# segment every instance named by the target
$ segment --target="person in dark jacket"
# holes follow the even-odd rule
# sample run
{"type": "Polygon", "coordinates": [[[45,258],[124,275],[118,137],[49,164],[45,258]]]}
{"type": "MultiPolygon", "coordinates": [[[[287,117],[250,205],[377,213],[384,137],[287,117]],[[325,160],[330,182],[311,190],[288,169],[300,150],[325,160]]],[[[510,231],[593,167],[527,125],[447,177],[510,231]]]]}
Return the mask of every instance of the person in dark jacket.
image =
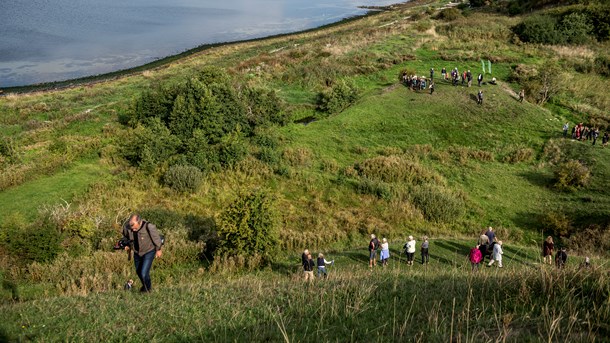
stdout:
{"type": "Polygon", "coordinates": [[[368,250],[369,248],[369,268],[371,268],[374,266],[376,266],[376,262],[377,250],[378,249],[380,244],[379,241],[374,234],[371,234],[371,239],[369,243],[368,250]]]}
{"type": "Polygon", "coordinates": [[[314,266],[314,262],[310,253],[306,250],[307,253],[303,259],[304,277],[305,281],[310,281],[310,282],[314,280],[314,272],[313,274],[314,266]]]}
{"type": "Polygon", "coordinates": [[[561,269],[564,267],[567,262],[567,257],[568,259],[566,248],[564,247],[562,247],[557,253],[555,257],[555,261],[557,268],[561,269]]]}
{"type": "Polygon", "coordinates": [[[477,96],[477,103],[480,105],[484,104],[483,103],[483,94],[482,90],[479,90],[477,96]]]}
{"type": "Polygon", "coordinates": [[[478,74],[477,80],[478,82],[478,86],[480,87],[483,80],[483,76],[482,74],[478,74]]]}
{"type": "Polygon", "coordinates": [[[542,251],[543,261],[546,265],[547,261],[550,266],[552,263],[552,259],[554,248],[554,244],[552,236],[548,236],[543,243],[543,247],[542,251]]]}
{"type": "Polygon", "coordinates": [[[154,258],[161,258],[162,254],[162,244],[161,237],[155,225],[141,219],[140,215],[136,214],[132,214],[127,223],[123,228],[123,236],[130,240],[130,245],[124,248],[127,250],[132,250],[134,254],[134,261],[136,272],[142,284],[140,292],[151,292],[151,283],[150,272],[154,258]]]}

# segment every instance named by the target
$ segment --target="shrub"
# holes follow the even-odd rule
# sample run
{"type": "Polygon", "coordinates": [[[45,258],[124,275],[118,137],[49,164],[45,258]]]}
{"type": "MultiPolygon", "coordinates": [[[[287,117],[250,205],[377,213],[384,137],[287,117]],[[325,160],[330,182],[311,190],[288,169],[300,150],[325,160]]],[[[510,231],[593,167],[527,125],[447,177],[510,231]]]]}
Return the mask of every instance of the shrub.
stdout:
{"type": "Polygon", "coordinates": [[[388,200],[392,199],[392,189],[390,185],[382,181],[376,180],[372,180],[363,176],[356,185],[358,193],[363,194],[367,194],[374,195],[381,199],[388,200]]]}
{"type": "Polygon", "coordinates": [[[275,150],[271,148],[267,147],[262,147],[264,148],[261,148],[256,157],[261,161],[266,163],[270,165],[274,165],[278,163],[280,161],[280,157],[279,153],[275,150]]]}
{"type": "Polygon", "coordinates": [[[24,228],[7,232],[7,241],[5,242],[7,250],[14,256],[25,262],[47,262],[52,260],[61,252],[61,248],[60,244],[61,240],[60,233],[54,226],[42,221],[38,221],[24,228]]]}
{"type": "Polygon", "coordinates": [[[588,184],[590,177],[590,172],[587,167],[576,160],[569,160],[558,165],[554,171],[555,179],[555,187],[562,190],[574,190],[577,188],[586,186],[588,184]]]}
{"type": "Polygon", "coordinates": [[[533,149],[529,148],[519,148],[512,151],[503,158],[504,162],[513,164],[523,162],[527,162],[532,160],[534,156],[535,153],[533,149]]]}
{"type": "Polygon", "coordinates": [[[367,159],[354,165],[354,168],[360,176],[373,180],[378,180],[386,182],[406,182],[412,184],[418,184],[426,182],[441,182],[440,177],[422,166],[416,162],[400,156],[379,156],[369,159],[367,159]]]}
{"type": "Polygon", "coordinates": [[[344,80],[337,81],[327,90],[318,94],[318,108],[319,110],[330,114],[339,113],[352,104],[357,100],[359,91],[354,83],[344,80]]]}
{"type": "Polygon", "coordinates": [[[560,237],[564,237],[569,235],[572,226],[569,218],[565,214],[554,211],[548,211],[543,214],[541,218],[542,226],[546,231],[552,232],[555,236],[560,237]]]}
{"type": "Polygon", "coordinates": [[[10,164],[18,161],[19,159],[18,153],[17,146],[13,139],[10,137],[3,135],[0,141],[0,167],[4,163],[10,164]]]}
{"type": "Polygon", "coordinates": [[[554,44],[559,44],[563,42],[563,38],[557,28],[558,22],[556,18],[549,15],[533,15],[526,18],[519,24],[512,29],[519,37],[521,41],[529,43],[554,44]]]}
{"type": "Polygon", "coordinates": [[[464,201],[462,198],[455,195],[447,189],[438,186],[427,184],[414,187],[411,197],[413,202],[422,212],[425,218],[430,221],[451,223],[460,217],[464,211],[465,206],[464,201]]]}
{"type": "Polygon", "coordinates": [[[595,58],[594,63],[594,68],[595,72],[599,74],[607,77],[610,76],[610,57],[604,56],[599,56],[595,58]]]}
{"type": "Polygon", "coordinates": [[[462,15],[460,11],[456,8],[446,8],[439,12],[439,13],[436,18],[439,19],[446,21],[451,21],[459,19],[462,15]]]}
{"type": "Polygon", "coordinates": [[[433,25],[431,21],[429,20],[419,20],[414,24],[414,28],[419,32],[424,32],[432,28],[433,25]]]}
{"type": "Polygon", "coordinates": [[[241,194],[219,217],[217,222],[219,241],[215,256],[243,256],[247,258],[256,254],[260,255],[264,264],[272,261],[278,245],[277,216],[270,197],[261,191],[251,193],[241,194]]]}
{"type": "Polygon", "coordinates": [[[168,169],[163,178],[163,183],[175,191],[182,193],[192,193],[196,192],[201,184],[203,176],[202,172],[196,167],[188,165],[174,165],[168,169]]]}
{"type": "Polygon", "coordinates": [[[310,166],[313,155],[310,149],[304,148],[288,148],[284,150],[282,155],[283,159],[287,161],[291,166],[310,166]]]}

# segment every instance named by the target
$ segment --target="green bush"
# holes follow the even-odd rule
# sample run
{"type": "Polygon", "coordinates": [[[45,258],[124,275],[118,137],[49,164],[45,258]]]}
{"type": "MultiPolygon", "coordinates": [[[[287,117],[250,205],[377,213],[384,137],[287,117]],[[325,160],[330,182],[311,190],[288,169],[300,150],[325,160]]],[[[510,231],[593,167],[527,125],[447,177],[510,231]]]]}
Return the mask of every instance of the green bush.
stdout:
{"type": "Polygon", "coordinates": [[[14,141],[11,137],[5,136],[3,135],[0,141],[0,166],[5,163],[9,164],[17,162],[19,159],[19,157],[16,143],[14,141]]]}
{"type": "Polygon", "coordinates": [[[192,193],[196,192],[201,184],[203,177],[202,172],[196,167],[188,165],[174,165],[168,169],[163,178],[163,183],[175,191],[182,193],[192,193]]]}
{"type": "Polygon", "coordinates": [[[42,221],[38,221],[26,227],[12,230],[7,233],[7,239],[4,243],[9,253],[24,262],[45,262],[52,261],[61,251],[61,235],[54,225],[49,224],[42,221]]]}
{"type": "Polygon", "coordinates": [[[391,185],[385,182],[377,180],[373,180],[365,177],[361,177],[356,185],[357,193],[364,194],[368,194],[376,196],[381,199],[388,200],[392,199],[393,195],[391,185]]]}
{"type": "Polygon", "coordinates": [[[555,187],[562,190],[574,190],[580,187],[584,187],[588,184],[590,177],[590,172],[588,168],[577,160],[569,160],[558,165],[554,171],[555,179],[555,187]]]}
{"type": "Polygon", "coordinates": [[[567,217],[564,213],[560,213],[555,211],[546,211],[541,218],[541,222],[542,226],[546,231],[551,232],[557,237],[565,237],[569,235],[572,230],[572,225],[568,216],[567,217]]]}
{"type": "Polygon", "coordinates": [[[532,15],[523,20],[524,21],[513,28],[514,32],[518,35],[521,41],[529,43],[554,44],[559,44],[563,42],[563,38],[557,28],[558,22],[556,18],[548,15],[532,15]]]}
{"type": "Polygon", "coordinates": [[[330,89],[329,89],[318,94],[318,107],[320,111],[332,114],[340,112],[355,102],[358,98],[358,89],[354,83],[345,80],[341,80],[334,83],[330,89]]]}
{"type": "Polygon", "coordinates": [[[189,163],[204,172],[219,170],[222,166],[232,165],[247,155],[247,150],[242,138],[253,135],[256,128],[274,124],[285,124],[288,120],[288,116],[284,111],[283,103],[272,90],[255,89],[235,82],[222,70],[217,68],[205,68],[201,73],[181,83],[158,86],[140,96],[133,104],[129,122],[133,129],[124,145],[123,156],[134,164],[153,172],[162,163],[170,162],[189,163]]]}
{"type": "Polygon", "coordinates": [[[272,203],[272,199],[265,193],[260,191],[240,195],[219,217],[217,223],[219,241],[215,256],[242,256],[246,258],[256,255],[262,256],[262,263],[272,262],[279,243],[277,228],[278,221],[276,213],[272,203]]]}
{"type": "Polygon", "coordinates": [[[446,8],[439,12],[439,14],[435,18],[440,19],[446,21],[451,21],[459,19],[462,15],[460,11],[456,8],[446,8]]]}
{"type": "Polygon", "coordinates": [[[610,57],[604,56],[599,56],[595,58],[594,63],[594,71],[599,74],[607,77],[610,76],[610,57]]]}
{"type": "Polygon", "coordinates": [[[450,223],[458,219],[464,211],[465,207],[464,200],[460,197],[457,196],[447,189],[433,185],[426,184],[414,187],[411,197],[413,202],[422,212],[427,220],[438,222],[443,222],[450,223]]]}

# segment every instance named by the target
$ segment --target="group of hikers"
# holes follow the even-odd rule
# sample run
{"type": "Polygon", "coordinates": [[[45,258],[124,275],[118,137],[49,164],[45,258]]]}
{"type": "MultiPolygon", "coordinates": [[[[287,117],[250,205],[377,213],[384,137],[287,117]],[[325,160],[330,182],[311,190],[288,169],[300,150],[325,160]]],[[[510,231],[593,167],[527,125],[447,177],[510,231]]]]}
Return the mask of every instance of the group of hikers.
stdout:
{"type": "MultiPolygon", "coordinates": [[[[503,250],[503,242],[498,239],[492,227],[487,227],[478,237],[476,245],[470,249],[467,257],[473,272],[478,271],[480,265],[486,264],[487,267],[491,267],[495,264],[499,268],[503,268],[502,258],[504,253],[503,250]]],[[[368,247],[369,257],[369,269],[376,267],[378,261],[384,267],[388,265],[390,254],[388,239],[384,238],[380,241],[375,234],[371,234],[368,247]]],[[[552,237],[548,236],[544,241],[542,247],[542,253],[543,263],[552,265],[553,261],[558,269],[562,268],[566,265],[568,257],[567,251],[565,247],[556,250],[552,237]]],[[[330,264],[334,264],[334,261],[327,261],[324,257],[324,255],[320,253],[316,262],[313,261],[309,250],[305,249],[302,256],[302,264],[304,269],[306,282],[314,279],[314,270],[317,265],[318,277],[326,277],[328,274],[325,267],[330,264]]],[[[407,259],[406,265],[413,266],[416,252],[416,241],[411,234],[403,247],[404,253],[407,259]]],[[[424,265],[429,263],[429,240],[427,236],[423,236],[421,246],[420,244],[421,264],[424,265]]],[[[590,264],[590,260],[587,256],[582,266],[589,268],[590,264]]]]}
{"type": "MultiPolygon", "coordinates": [[[[405,86],[415,91],[429,89],[431,94],[434,94],[435,86],[434,78],[435,72],[434,68],[431,68],[429,79],[424,76],[419,76],[415,74],[409,75],[405,70],[402,74],[402,81],[405,86]]],[[[457,67],[452,70],[448,73],[446,68],[443,67],[441,71],[441,78],[445,81],[451,80],[453,86],[458,86],[461,80],[462,87],[463,86],[471,87],[473,79],[473,75],[470,70],[465,70],[460,73],[457,67]]],[[[480,89],[477,94],[477,103],[482,106],[483,103],[483,91],[480,89]]],[[[479,87],[483,84],[483,74],[479,73],[477,77],[477,82],[479,87]]],[[[523,89],[519,94],[519,101],[523,101],[525,95],[523,89]]],[[[497,84],[495,76],[488,82],[493,85],[497,84]]]]}
{"type": "MultiPolygon", "coordinates": [[[[597,140],[600,134],[599,128],[590,127],[584,126],[582,122],[578,124],[573,126],[571,132],[571,138],[580,141],[592,141],[592,145],[596,145],[597,140]]],[[[606,147],[608,145],[609,137],[609,133],[607,130],[602,137],[602,147],[606,147]]],[[[563,137],[567,139],[569,128],[569,124],[567,121],[563,126],[563,137]]]]}

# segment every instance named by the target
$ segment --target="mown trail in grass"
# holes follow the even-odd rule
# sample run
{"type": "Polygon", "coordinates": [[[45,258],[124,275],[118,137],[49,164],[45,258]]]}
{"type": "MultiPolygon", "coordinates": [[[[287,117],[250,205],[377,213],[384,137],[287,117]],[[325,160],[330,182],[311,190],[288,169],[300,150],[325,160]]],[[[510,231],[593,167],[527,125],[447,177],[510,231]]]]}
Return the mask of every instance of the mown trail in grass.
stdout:
{"type": "MultiPolygon", "coordinates": [[[[439,341],[451,336],[483,341],[504,337],[510,341],[521,340],[530,341],[547,337],[555,330],[555,335],[583,340],[599,337],[608,329],[603,324],[610,314],[607,303],[600,303],[595,307],[590,307],[610,286],[607,276],[594,270],[577,270],[582,257],[571,257],[566,272],[557,272],[554,267],[539,265],[538,250],[505,244],[504,269],[482,267],[478,273],[472,273],[465,256],[473,242],[462,240],[431,240],[431,263],[425,267],[418,263],[409,268],[399,253],[402,242],[392,242],[392,256],[389,266],[368,271],[366,249],[357,249],[327,252],[326,257],[335,260],[326,280],[318,279],[310,284],[303,283],[297,255],[264,271],[244,274],[192,274],[188,280],[161,285],[153,293],[146,295],[118,290],[81,296],[61,297],[3,304],[0,309],[3,314],[2,333],[9,340],[55,341],[64,340],[93,342],[102,340],[109,341],[280,341],[287,336],[290,341],[351,341],[418,340],[439,341]],[[564,327],[562,331],[553,328],[549,321],[557,319],[564,327]],[[549,300],[558,309],[566,307],[558,312],[548,312],[549,300]],[[580,320],[573,322],[570,316],[579,314],[580,320]],[[134,321],[134,315],[146,318],[134,321]]],[[[592,264],[597,268],[606,261],[594,259],[592,264]]]]}

